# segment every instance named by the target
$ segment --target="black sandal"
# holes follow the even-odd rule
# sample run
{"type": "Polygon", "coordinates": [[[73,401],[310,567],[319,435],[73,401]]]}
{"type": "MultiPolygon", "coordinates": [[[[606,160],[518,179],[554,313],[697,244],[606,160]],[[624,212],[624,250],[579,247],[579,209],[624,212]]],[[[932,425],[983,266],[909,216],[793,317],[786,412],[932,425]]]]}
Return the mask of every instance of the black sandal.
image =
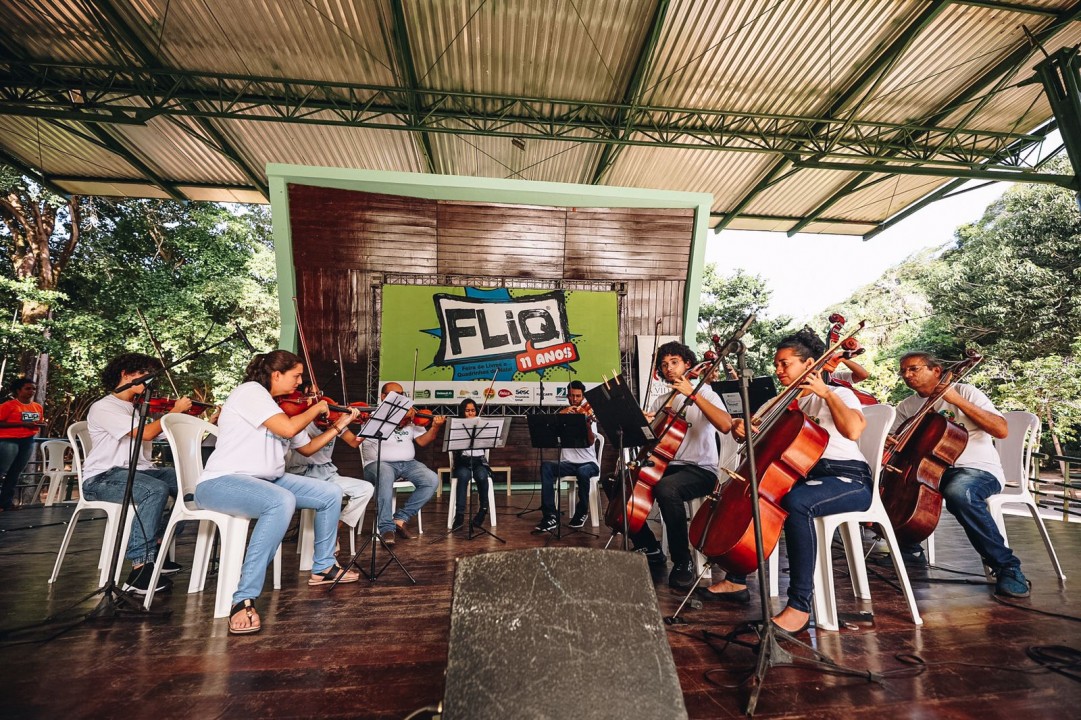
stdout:
{"type": "Polygon", "coordinates": [[[261,618],[259,625],[255,625],[254,621],[258,616],[253,599],[245,599],[231,608],[229,618],[229,634],[239,635],[255,633],[261,631],[261,618]],[[248,627],[234,628],[232,623],[234,616],[243,611],[245,612],[245,616],[249,624],[248,627]]]}
{"type": "Polygon", "coordinates": [[[317,586],[331,584],[337,580],[340,583],[350,583],[359,581],[359,574],[354,572],[354,576],[348,576],[346,570],[335,564],[326,570],[318,573],[313,572],[311,577],[308,582],[308,586],[317,586]],[[342,579],[338,580],[339,576],[342,579]]]}

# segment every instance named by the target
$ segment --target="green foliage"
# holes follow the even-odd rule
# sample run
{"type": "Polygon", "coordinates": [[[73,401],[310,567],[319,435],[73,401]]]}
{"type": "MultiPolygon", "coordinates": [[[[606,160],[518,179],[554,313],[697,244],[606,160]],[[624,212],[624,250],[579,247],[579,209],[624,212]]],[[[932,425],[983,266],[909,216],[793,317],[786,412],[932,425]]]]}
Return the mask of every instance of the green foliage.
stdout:
{"type": "MultiPolygon", "coordinates": [[[[726,277],[719,274],[714,263],[705,265],[696,339],[701,352],[708,349],[711,335],[719,335],[722,340],[738,328],[750,313],[762,314],[769,304],[771,294],[764,279],[756,275],[748,275],[741,269],[726,277]]],[[[748,363],[756,375],[772,374],[773,349],[778,341],[788,330],[792,322],[791,318],[785,317],[774,319],[758,317],[744,337],[748,350],[748,363]]]]}

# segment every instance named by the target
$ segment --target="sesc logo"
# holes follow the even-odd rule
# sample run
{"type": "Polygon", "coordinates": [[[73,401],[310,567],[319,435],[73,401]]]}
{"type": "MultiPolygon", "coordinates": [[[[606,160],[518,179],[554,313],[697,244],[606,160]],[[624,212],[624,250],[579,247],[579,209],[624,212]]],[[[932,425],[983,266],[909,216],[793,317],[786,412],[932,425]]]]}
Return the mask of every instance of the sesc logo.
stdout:
{"type": "Polygon", "coordinates": [[[507,389],[500,389],[498,392],[499,397],[503,398],[512,397],[512,392],[507,389]]]}
{"type": "Polygon", "coordinates": [[[435,398],[440,399],[452,399],[454,396],[454,390],[435,390],[435,398]]]}
{"type": "Polygon", "coordinates": [[[516,397],[529,397],[531,393],[528,388],[517,388],[514,392],[516,397]]]}

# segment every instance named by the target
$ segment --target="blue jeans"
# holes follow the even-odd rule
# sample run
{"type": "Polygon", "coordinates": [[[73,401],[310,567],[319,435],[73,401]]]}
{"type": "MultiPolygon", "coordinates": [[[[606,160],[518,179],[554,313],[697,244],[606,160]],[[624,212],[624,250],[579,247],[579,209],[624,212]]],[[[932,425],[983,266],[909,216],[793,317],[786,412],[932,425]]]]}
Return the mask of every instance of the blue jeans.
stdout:
{"type": "Polygon", "coordinates": [[[0,489],[0,508],[11,509],[18,480],[25,467],[29,461],[34,449],[34,436],[24,438],[10,438],[0,439],[0,478],[2,478],[2,489],[0,489]]]}
{"type": "MultiPolygon", "coordinates": [[[[135,472],[132,493],[134,517],[126,556],[135,566],[155,560],[165,524],[163,513],[168,497],[176,497],[177,487],[175,471],[170,468],[154,468],[135,472]]],[[[128,467],[115,467],[84,480],[82,488],[83,496],[88,500],[119,503],[123,501],[127,482],[128,467]]]]}
{"type": "Polygon", "coordinates": [[[599,469],[596,463],[589,463],[579,464],[563,461],[557,462],[542,462],[541,471],[541,510],[545,518],[557,517],[556,502],[556,490],[555,486],[558,478],[566,476],[575,476],[577,480],[577,501],[574,514],[579,515],[585,514],[588,510],[588,498],[591,478],[599,474],[599,469]]]}
{"type": "Polygon", "coordinates": [[[314,527],[315,539],[312,574],[325,571],[335,565],[334,550],[337,526],[343,493],[341,487],[334,483],[288,474],[270,481],[241,474],[228,475],[203,481],[196,486],[195,501],[199,508],[257,520],[245,553],[238,587],[233,596],[233,604],[259,597],[265,581],[266,569],[280,544],[296,508],[314,509],[316,513],[314,527]]]}
{"type": "Polygon", "coordinates": [[[490,473],[490,469],[482,457],[472,457],[460,456],[456,458],[453,470],[454,476],[457,480],[456,491],[456,513],[461,514],[465,512],[468,489],[471,477],[475,482],[477,487],[480,508],[488,508],[490,473]]]}
{"type": "Polygon", "coordinates": [[[407,521],[418,513],[434,494],[438,484],[438,478],[435,472],[416,460],[394,461],[371,462],[364,467],[364,475],[366,479],[376,485],[378,497],[378,529],[381,534],[395,529],[395,520],[407,521]],[[409,499],[391,515],[391,510],[394,491],[393,484],[398,477],[414,484],[415,488],[409,499]]]}
{"type": "Polygon", "coordinates": [[[954,515],[985,564],[997,572],[1009,568],[1020,568],[1020,561],[1007,546],[988,508],[987,498],[1001,491],[1000,483],[992,474],[978,469],[953,467],[945,471],[940,484],[940,491],[943,496],[947,510],[954,515]]]}
{"type": "MultiPolygon", "coordinates": [[[[829,515],[865,510],[870,507],[872,486],[869,466],[863,461],[820,460],[811,470],[807,477],[797,482],[781,501],[781,506],[788,514],[784,524],[785,541],[789,563],[790,583],[788,590],[788,606],[804,612],[811,612],[814,583],[814,571],[817,558],[817,541],[814,518],[829,515]]],[[[727,580],[739,584],[746,584],[746,577],[729,574],[727,580]]]]}

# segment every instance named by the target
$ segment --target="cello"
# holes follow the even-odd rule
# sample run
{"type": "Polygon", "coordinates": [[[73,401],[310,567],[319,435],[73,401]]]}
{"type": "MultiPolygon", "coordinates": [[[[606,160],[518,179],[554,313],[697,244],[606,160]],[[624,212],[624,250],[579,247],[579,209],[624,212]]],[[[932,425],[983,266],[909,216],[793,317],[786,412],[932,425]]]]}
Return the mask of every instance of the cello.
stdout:
{"type": "Polygon", "coordinates": [[[899,541],[906,544],[920,543],[934,532],[941,516],[943,500],[939,487],[943,475],[967,447],[968,431],[934,410],[934,406],[952,385],[958,382],[978,365],[982,357],[969,349],[964,359],[950,367],[933,393],[927,397],[919,410],[899,427],[894,443],[884,451],[880,487],[883,504],[899,541]]]}
{"type": "MultiPolygon", "coordinates": [[[[862,354],[866,351],[855,337],[850,337],[842,345],[841,350],[824,366],[824,371],[830,375],[826,377],[827,384],[850,389],[862,405],[874,405],[879,403],[873,395],[855,387],[853,382],[839,379],[832,376],[841,362],[862,354]]],[[[827,335],[827,345],[837,342],[846,322],[845,317],[838,313],[833,313],[827,318],[831,325],[827,335]]]]}
{"type": "Polygon", "coordinates": [[[691,545],[731,573],[748,574],[759,567],[753,520],[753,492],[748,478],[751,458],[747,457],[748,445],[754,450],[753,462],[758,476],[758,500],[761,523],[763,556],[769,556],[776,545],[787,514],[779,503],[799,479],[805,476],[822,456],[829,441],[829,433],[800,410],[796,404],[804,379],[824,367],[848,339],[853,337],[866,324],[862,320],[855,328],[828,348],[818,360],[758,411],[751,424],[758,427],[755,440],[744,445],[741,464],[735,473],[729,472],[730,480],[706,497],[691,522],[689,533],[691,545]]]}

